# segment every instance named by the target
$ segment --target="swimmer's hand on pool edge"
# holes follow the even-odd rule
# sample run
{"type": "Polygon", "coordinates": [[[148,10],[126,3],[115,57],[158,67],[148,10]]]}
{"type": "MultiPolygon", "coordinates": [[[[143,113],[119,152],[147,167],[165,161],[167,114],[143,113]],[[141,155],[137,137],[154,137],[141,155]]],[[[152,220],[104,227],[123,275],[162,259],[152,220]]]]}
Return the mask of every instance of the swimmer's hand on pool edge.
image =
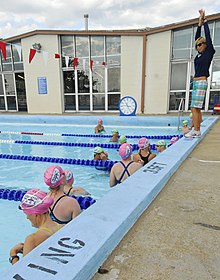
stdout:
{"type": "Polygon", "coordinates": [[[23,251],[24,243],[19,243],[13,247],[12,248],[10,251],[10,257],[12,265],[16,263],[19,259],[19,256],[16,255],[20,253],[23,254],[23,251]]]}

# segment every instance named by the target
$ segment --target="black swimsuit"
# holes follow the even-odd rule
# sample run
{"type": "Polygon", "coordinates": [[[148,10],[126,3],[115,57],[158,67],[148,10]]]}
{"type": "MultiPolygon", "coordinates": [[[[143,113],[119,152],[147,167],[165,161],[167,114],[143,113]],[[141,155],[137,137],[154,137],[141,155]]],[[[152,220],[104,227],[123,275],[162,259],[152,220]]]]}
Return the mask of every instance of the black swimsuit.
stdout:
{"type": "Polygon", "coordinates": [[[141,158],[144,162],[144,166],[145,165],[149,162],[149,159],[150,153],[145,157],[141,155],[140,151],[138,154],[139,154],[141,158]]]}
{"type": "Polygon", "coordinates": [[[70,188],[66,194],[68,196],[70,196],[70,193],[72,189],[72,187],[70,187],[70,188]]]}
{"type": "Polygon", "coordinates": [[[54,204],[52,208],[49,208],[50,212],[50,218],[55,222],[59,224],[65,224],[69,223],[72,219],[71,219],[68,221],[62,221],[60,220],[54,215],[53,211],[58,202],[64,197],[66,197],[66,193],[65,195],[61,196],[54,204]]]}
{"type": "Polygon", "coordinates": [[[119,179],[118,181],[117,179],[118,184],[120,184],[121,183],[123,178],[126,172],[128,176],[131,176],[128,170],[128,168],[133,162],[134,161],[129,162],[127,166],[125,166],[125,164],[121,161],[119,162],[123,165],[124,169],[124,170],[121,175],[119,179]]]}

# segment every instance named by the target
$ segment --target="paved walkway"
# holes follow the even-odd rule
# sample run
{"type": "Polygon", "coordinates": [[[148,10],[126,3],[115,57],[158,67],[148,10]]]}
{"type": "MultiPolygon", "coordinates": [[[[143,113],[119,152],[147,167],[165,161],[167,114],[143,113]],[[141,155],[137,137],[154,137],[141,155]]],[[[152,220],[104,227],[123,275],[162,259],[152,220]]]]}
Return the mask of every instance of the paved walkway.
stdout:
{"type": "Polygon", "coordinates": [[[203,280],[220,279],[220,169],[220,120],[219,120],[171,178],[160,194],[143,214],[103,265],[102,267],[110,271],[106,274],[96,274],[92,280],[112,280],[116,279],[125,280],[203,280]]]}

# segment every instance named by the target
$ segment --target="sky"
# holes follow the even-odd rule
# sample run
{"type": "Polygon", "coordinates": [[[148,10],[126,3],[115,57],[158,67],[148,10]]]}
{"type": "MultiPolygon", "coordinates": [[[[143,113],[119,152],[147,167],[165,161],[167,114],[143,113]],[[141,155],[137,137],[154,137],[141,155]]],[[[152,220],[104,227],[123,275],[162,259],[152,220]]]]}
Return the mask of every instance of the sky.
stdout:
{"type": "Polygon", "coordinates": [[[6,38],[25,33],[29,31],[46,29],[71,30],[81,30],[85,29],[84,14],[88,14],[89,18],[88,25],[90,30],[109,30],[132,29],[140,29],[148,27],[156,27],[179,22],[195,18],[199,16],[198,10],[201,8],[205,9],[207,15],[218,13],[220,12],[220,0],[186,0],[182,1],[178,0],[113,0],[25,0],[5,0],[0,7],[0,38],[6,38]]]}

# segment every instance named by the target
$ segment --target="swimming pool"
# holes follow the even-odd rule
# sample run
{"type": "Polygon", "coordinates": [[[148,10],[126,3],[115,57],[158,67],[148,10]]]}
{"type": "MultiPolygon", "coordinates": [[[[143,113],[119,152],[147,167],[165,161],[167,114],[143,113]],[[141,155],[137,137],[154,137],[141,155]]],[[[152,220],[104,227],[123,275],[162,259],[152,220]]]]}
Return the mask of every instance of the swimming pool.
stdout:
{"type": "MultiPolygon", "coordinates": [[[[44,184],[42,175],[45,170],[52,163],[33,162],[9,160],[0,159],[2,164],[1,175],[1,188],[9,187],[10,188],[27,188],[38,187],[46,191],[47,189],[44,184]],[[13,174],[13,176],[8,176],[8,174],[13,174]]],[[[97,117],[93,119],[93,124],[90,117],[79,120],[74,118],[69,117],[76,122],[80,121],[85,123],[91,122],[91,124],[87,124],[83,126],[79,124],[72,124],[62,123],[58,123],[58,119],[64,121],[60,118],[54,119],[52,124],[51,117],[44,117],[42,121],[46,123],[37,123],[38,120],[36,116],[36,123],[12,123],[9,120],[1,125],[1,131],[9,132],[18,131],[40,132],[49,133],[80,133],[89,134],[93,132],[97,117]]],[[[160,122],[157,121],[160,127],[152,127],[153,120],[139,119],[129,121],[130,126],[126,123],[123,126],[121,118],[117,123],[117,118],[106,118],[104,122],[106,130],[110,132],[112,128],[118,128],[121,134],[138,135],[179,134],[175,125],[177,121],[176,118],[169,118],[165,120],[161,118],[160,122]],[[151,128],[146,125],[150,122],[151,128]],[[162,124],[166,126],[161,127],[162,124]],[[120,120],[120,126],[118,123],[120,120]]],[[[51,156],[58,155],[62,157],[87,158],[92,158],[93,148],[89,148],[85,147],[81,148],[49,146],[21,145],[6,143],[1,143],[1,153],[29,155],[30,154],[35,156],[46,155],[51,156]]],[[[94,170],[94,167],[86,166],[78,166],[71,166],[75,176],[75,186],[82,186],[91,192],[96,198],[100,198],[109,191],[108,182],[108,175],[100,171],[94,170]]],[[[8,212],[11,226],[7,230],[7,242],[9,248],[16,243],[24,239],[24,237],[32,231],[27,221],[25,221],[23,214],[18,211],[15,212],[18,203],[14,202],[0,201],[1,213],[8,212]],[[17,235],[18,230],[18,226],[23,228],[21,235],[17,235]],[[17,232],[15,237],[14,232],[17,232]],[[16,238],[13,241],[13,236],[16,238]]],[[[1,140],[13,140],[17,139],[37,141],[67,141],[76,142],[89,141],[92,143],[104,143],[110,139],[100,138],[69,137],[53,136],[25,135],[5,133],[6,134],[0,134],[1,140]]],[[[113,149],[108,149],[112,160],[119,160],[117,151],[113,149]]],[[[5,267],[8,266],[7,260],[8,256],[8,249],[3,246],[5,253],[0,255],[7,262],[3,261],[5,267]]],[[[0,223],[0,227],[3,226],[3,233],[5,228],[5,219],[3,213],[0,223]]],[[[131,139],[130,143],[135,143],[138,139],[131,139]]],[[[69,164],[61,167],[66,168],[70,168],[69,164]]],[[[158,140],[151,139],[151,143],[158,140]]],[[[35,119],[32,116],[32,121],[35,119]]]]}

